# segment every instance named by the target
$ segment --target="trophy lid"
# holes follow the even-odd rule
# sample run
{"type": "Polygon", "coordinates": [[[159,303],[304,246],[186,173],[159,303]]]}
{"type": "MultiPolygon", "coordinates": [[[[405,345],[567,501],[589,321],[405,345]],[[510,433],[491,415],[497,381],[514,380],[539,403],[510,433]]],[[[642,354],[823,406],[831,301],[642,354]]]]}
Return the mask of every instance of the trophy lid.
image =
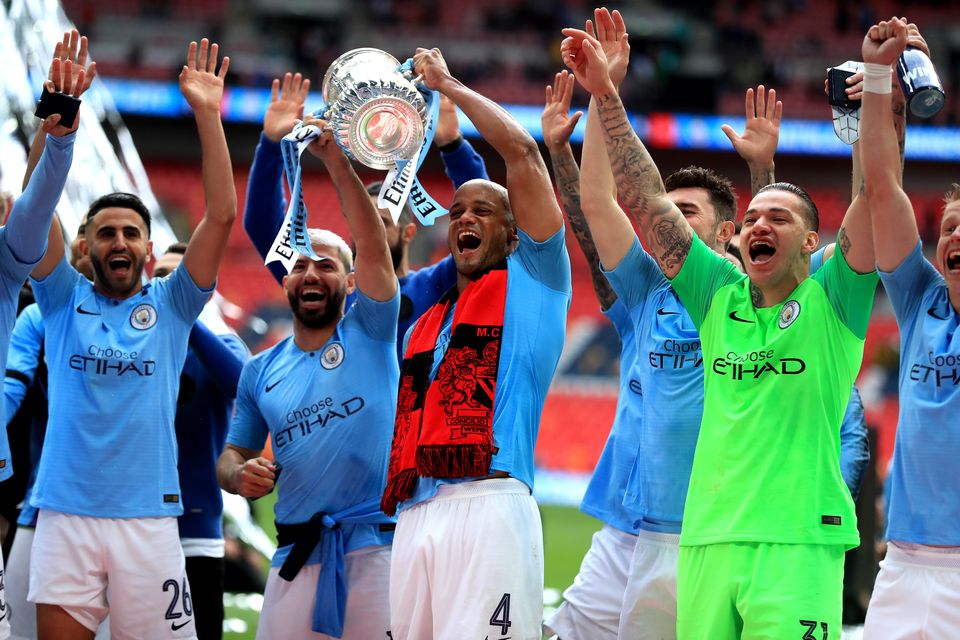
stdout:
{"type": "MultiPolygon", "coordinates": [[[[330,66],[324,76],[322,84],[322,93],[324,101],[328,106],[333,104],[339,96],[340,86],[332,80],[343,79],[354,74],[354,70],[360,67],[372,67],[382,70],[394,71],[400,66],[400,62],[392,55],[379,49],[367,47],[354,49],[339,56],[330,66]]],[[[367,75],[374,77],[381,74],[375,72],[367,75]]]]}

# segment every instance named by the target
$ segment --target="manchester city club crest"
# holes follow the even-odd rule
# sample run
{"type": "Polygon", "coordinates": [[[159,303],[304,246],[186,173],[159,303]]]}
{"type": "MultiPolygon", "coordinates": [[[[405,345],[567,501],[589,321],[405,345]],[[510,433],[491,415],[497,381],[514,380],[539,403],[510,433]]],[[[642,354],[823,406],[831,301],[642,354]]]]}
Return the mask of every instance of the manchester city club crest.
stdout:
{"type": "Polygon", "coordinates": [[[344,350],[341,344],[337,343],[333,343],[326,347],[321,354],[321,364],[324,369],[331,370],[336,368],[342,363],[344,356],[344,350]]]}
{"type": "Polygon", "coordinates": [[[788,300],[783,306],[780,312],[778,325],[781,329],[785,329],[793,323],[799,315],[801,308],[798,302],[794,300],[788,300]]]}
{"type": "Polygon", "coordinates": [[[149,329],[155,325],[157,321],[157,311],[151,304],[145,303],[139,305],[133,309],[130,318],[131,325],[136,329],[141,330],[145,330],[149,329]]]}

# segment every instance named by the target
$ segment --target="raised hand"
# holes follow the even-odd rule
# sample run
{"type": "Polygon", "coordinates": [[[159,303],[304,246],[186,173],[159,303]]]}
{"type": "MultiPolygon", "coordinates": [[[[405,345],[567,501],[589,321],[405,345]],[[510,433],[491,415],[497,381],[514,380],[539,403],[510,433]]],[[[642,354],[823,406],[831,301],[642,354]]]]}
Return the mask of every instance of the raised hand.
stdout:
{"type": "Polygon", "coordinates": [[[896,61],[903,52],[907,43],[907,24],[905,19],[894,17],[890,20],[880,22],[870,28],[864,39],[862,47],[862,55],[864,63],[880,64],[890,66],[896,61]]]}
{"type": "Polygon", "coordinates": [[[181,92],[195,113],[199,111],[215,110],[219,112],[223,97],[224,87],[224,81],[229,65],[230,57],[224,57],[218,74],[216,71],[219,46],[214,42],[211,46],[207,38],[203,38],[200,43],[198,52],[197,42],[193,41],[189,45],[187,55],[187,63],[183,68],[179,77],[179,83],[181,92]]]}
{"type": "Polygon", "coordinates": [[[71,64],[69,74],[71,82],[71,89],[75,90],[79,87],[79,93],[71,94],[78,97],[89,88],[96,74],[96,62],[92,61],[87,66],[88,52],[88,40],[86,36],[81,37],[78,31],[76,29],[64,33],[63,40],[57,43],[48,73],[48,82],[52,82],[58,91],[65,80],[65,65],[68,60],[71,64]]]}
{"type": "Polygon", "coordinates": [[[308,146],[308,150],[314,155],[326,163],[330,159],[343,155],[343,152],[333,139],[333,135],[328,123],[325,119],[309,115],[301,121],[304,126],[308,126],[312,125],[317,127],[322,131],[322,135],[316,139],[308,146]]]}
{"type": "Polygon", "coordinates": [[[595,94],[606,92],[615,92],[615,86],[610,76],[608,60],[599,41],[585,31],[577,29],[567,28],[561,31],[566,37],[561,46],[561,50],[564,63],[573,73],[580,84],[589,92],[595,94]]]}
{"type": "Polygon", "coordinates": [[[737,134],[730,125],[725,124],[720,127],[730,140],[735,150],[747,163],[750,167],[764,167],[773,165],[775,152],[777,148],[783,103],[776,99],[776,91],[772,88],[768,93],[763,85],[758,85],[756,92],[751,88],[747,88],[745,96],[745,128],[742,136],[737,134]]]}
{"type": "Polygon", "coordinates": [[[544,141],[552,155],[559,148],[567,144],[574,129],[583,112],[579,111],[571,115],[569,112],[575,77],[565,70],[556,74],[553,86],[547,85],[546,90],[546,97],[544,110],[541,118],[544,141]]]}
{"type": "Polygon", "coordinates": [[[619,11],[615,10],[611,13],[605,8],[594,10],[595,29],[593,23],[587,19],[585,31],[590,35],[596,38],[607,58],[610,78],[617,87],[621,84],[625,77],[629,60],[630,47],[624,21],[619,11]]]}
{"type": "MultiPolygon", "coordinates": [[[[929,46],[920,32],[915,22],[907,25],[907,39],[906,46],[916,48],[923,51],[929,58],[931,54],[929,46]]],[[[863,86],[863,72],[861,71],[846,79],[847,88],[846,92],[849,99],[854,100],[862,100],[863,86]]],[[[894,77],[891,78],[894,95],[902,102],[904,100],[898,80],[894,77]]],[[[825,92],[826,90],[826,80],[825,82],[825,92]]]]}
{"type": "Polygon", "coordinates": [[[441,87],[444,83],[452,78],[446,63],[439,49],[435,48],[429,49],[417,48],[413,59],[414,63],[414,69],[416,74],[422,76],[422,81],[427,88],[442,91],[441,87]]]}
{"type": "Polygon", "coordinates": [[[303,79],[300,73],[292,74],[287,71],[282,81],[274,78],[271,89],[271,99],[263,120],[263,130],[266,137],[274,142],[280,142],[282,138],[292,130],[297,121],[303,117],[304,105],[310,85],[310,79],[303,79]]]}
{"type": "MultiPolygon", "coordinates": [[[[85,71],[82,67],[75,73],[74,65],[71,60],[62,61],[55,59],[52,67],[51,74],[56,80],[47,80],[44,84],[45,91],[52,93],[58,91],[78,99],[85,88],[85,71]]],[[[61,114],[52,114],[44,120],[40,127],[42,132],[58,137],[64,136],[77,130],[80,120],[79,110],[74,121],[68,125],[61,122],[61,114]]]]}

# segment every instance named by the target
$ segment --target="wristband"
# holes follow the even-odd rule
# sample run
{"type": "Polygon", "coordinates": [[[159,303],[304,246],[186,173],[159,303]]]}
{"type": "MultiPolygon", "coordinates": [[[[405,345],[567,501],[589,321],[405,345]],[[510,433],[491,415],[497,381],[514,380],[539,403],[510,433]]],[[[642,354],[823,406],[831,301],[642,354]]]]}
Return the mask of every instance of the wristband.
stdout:
{"type": "Polygon", "coordinates": [[[437,147],[441,153],[450,153],[455,151],[459,149],[464,142],[464,138],[462,133],[458,133],[457,137],[450,142],[444,145],[437,147]]]}
{"type": "Polygon", "coordinates": [[[863,91],[878,94],[888,94],[892,93],[892,85],[891,78],[892,70],[890,66],[881,64],[871,63],[865,63],[864,68],[863,91]]]}

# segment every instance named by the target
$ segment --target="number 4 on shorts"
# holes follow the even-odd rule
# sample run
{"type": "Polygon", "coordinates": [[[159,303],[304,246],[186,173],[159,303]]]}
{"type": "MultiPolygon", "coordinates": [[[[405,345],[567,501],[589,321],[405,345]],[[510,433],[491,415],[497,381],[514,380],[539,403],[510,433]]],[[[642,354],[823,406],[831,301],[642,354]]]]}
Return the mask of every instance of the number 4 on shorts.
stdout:
{"type": "Polygon", "coordinates": [[[492,626],[499,626],[501,635],[506,635],[511,625],[510,616],[510,603],[511,597],[509,593],[504,593],[492,615],[488,622],[492,626]]]}

